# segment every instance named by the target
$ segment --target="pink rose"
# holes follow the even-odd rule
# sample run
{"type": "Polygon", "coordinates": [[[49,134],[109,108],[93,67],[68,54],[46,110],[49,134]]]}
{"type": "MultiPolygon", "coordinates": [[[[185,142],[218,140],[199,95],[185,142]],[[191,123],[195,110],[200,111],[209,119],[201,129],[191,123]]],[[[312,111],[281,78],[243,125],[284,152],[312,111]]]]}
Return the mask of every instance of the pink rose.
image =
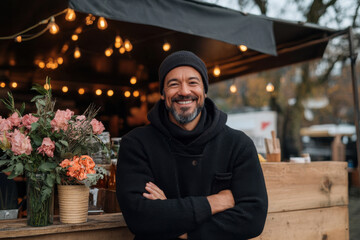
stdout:
{"type": "Polygon", "coordinates": [[[101,122],[96,120],[97,119],[93,119],[91,122],[92,127],[94,135],[95,134],[100,134],[105,130],[104,126],[101,122]]]}
{"type": "Polygon", "coordinates": [[[76,121],[74,127],[77,128],[84,128],[84,127],[83,125],[86,119],[86,116],[82,115],[76,117],[76,121]]]}
{"type": "Polygon", "coordinates": [[[44,157],[45,153],[48,157],[52,157],[55,155],[53,154],[55,147],[55,142],[50,140],[50,138],[47,137],[43,139],[42,144],[37,150],[40,155],[41,153],[44,157]]]}
{"type": "Polygon", "coordinates": [[[68,122],[74,114],[74,112],[68,109],[65,111],[61,110],[57,110],[57,111],[54,118],[51,122],[51,125],[54,131],[65,130],[63,131],[67,130],[69,122],[68,124],[68,122]]]}
{"type": "Polygon", "coordinates": [[[34,116],[33,117],[31,113],[29,114],[24,115],[22,119],[22,123],[21,126],[25,126],[29,131],[31,128],[31,124],[38,121],[38,118],[34,116]]]}
{"type": "Polygon", "coordinates": [[[8,119],[11,123],[13,127],[15,127],[19,126],[21,122],[21,118],[19,116],[17,112],[14,112],[8,119]]]}
{"type": "Polygon", "coordinates": [[[0,132],[8,131],[11,130],[12,126],[12,122],[11,124],[10,120],[6,119],[3,119],[0,115],[0,132]]]}
{"type": "Polygon", "coordinates": [[[32,150],[32,146],[31,145],[29,136],[26,136],[23,134],[17,129],[15,129],[13,133],[12,132],[10,140],[11,144],[11,150],[13,151],[14,155],[19,155],[23,154],[30,155],[32,150]]]}

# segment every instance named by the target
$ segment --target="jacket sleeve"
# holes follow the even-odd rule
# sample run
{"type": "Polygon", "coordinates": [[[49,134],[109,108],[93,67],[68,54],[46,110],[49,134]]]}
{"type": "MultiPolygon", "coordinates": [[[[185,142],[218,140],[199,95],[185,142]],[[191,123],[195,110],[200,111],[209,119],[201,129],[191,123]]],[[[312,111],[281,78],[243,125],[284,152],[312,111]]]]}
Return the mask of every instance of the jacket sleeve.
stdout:
{"type": "Polygon", "coordinates": [[[211,209],[206,197],[188,197],[176,199],[160,200],[149,200],[142,196],[145,191],[145,184],[150,181],[154,181],[153,175],[147,159],[146,153],[137,139],[130,137],[123,137],[119,154],[116,177],[117,191],[117,196],[122,213],[129,228],[137,237],[147,239],[168,239],[175,238],[184,233],[192,231],[200,224],[211,217],[211,209]]]}
{"type": "Polygon", "coordinates": [[[193,231],[188,233],[189,239],[205,239],[209,240],[214,239],[247,239],[255,237],[261,234],[264,226],[267,214],[268,202],[266,188],[262,171],[258,158],[257,152],[253,143],[249,138],[248,140],[248,144],[236,154],[236,160],[232,172],[231,190],[235,200],[235,207],[214,215],[209,219],[193,231]]]}

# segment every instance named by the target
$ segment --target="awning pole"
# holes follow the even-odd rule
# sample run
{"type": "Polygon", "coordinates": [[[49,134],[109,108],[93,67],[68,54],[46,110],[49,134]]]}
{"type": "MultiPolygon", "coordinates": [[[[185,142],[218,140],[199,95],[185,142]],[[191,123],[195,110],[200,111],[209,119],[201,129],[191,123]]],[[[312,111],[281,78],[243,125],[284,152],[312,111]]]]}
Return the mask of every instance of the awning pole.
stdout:
{"type": "MultiPolygon", "coordinates": [[[[354,118],[356,130],[356,136],[357,136],[356,140],[357,158],[358,166],[357,170],[358,170],[360,175],[360,163],[359,165],[360,157],[360,139],[359,118],[360,120],[359,105],[358,86],[355,67],[356,63],[357,54],[354,53],[353,44],[353,38],[352,27],[348,27],[349,48],[351,64],[351,73],[353,89],[354,112],[354,118]]],[[[360,184],[360,183],[355,184],[357,185],[360,184]]]]}

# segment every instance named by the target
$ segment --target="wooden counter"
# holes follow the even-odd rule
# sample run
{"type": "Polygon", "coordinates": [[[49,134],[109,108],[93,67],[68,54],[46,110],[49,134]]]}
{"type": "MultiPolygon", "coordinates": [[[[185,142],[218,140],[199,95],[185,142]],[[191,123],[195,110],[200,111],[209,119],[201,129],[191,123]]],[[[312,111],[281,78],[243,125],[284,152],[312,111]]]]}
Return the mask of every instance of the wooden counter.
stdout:
{"type": "MultiPolygon", "coordinates": [[[[282,162],[278,163],[262,163],[269,199],[269,212],[263,233],[255,240],[272,240],[276,239],[307,240],[311,239],[330,240],[349,240],[348,197],[348,175],[346,162],[328,162],[315,162],[303,164],[282,162]]],[[[16,220],[0,221],[0,238],[39,239],[83,240],[102,239],[112,239],[129,240],[134,238],[127,228],[121,213],[89,216],[87,223],[79,224],[60,224],[58,218],[54,218],[54,224],[46,227],[26,227],[26,219],[16,220]]]]}

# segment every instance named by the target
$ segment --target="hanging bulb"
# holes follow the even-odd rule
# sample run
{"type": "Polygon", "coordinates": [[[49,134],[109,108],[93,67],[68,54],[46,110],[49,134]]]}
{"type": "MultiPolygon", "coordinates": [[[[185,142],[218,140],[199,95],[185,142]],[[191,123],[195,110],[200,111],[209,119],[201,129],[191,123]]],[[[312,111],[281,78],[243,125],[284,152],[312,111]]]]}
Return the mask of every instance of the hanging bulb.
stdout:
{"type": "Polygon", "coordinates": [[[133,93],[134,98],[135,97],[138,97],[139,95],[139,91],[135,90],[133,93]]]}
{"type": "Polygon", "coordinates": [[[76,58],[77,59],[81,57],[81,53],[78,47],[76,47],[74,53],[74,58],[76,58]]]}
{"type": "Polygon", "coordinates": [[[124,44],[125,49],[128,53],[129,52],[131,51],[133,47],[131,43],[128,39],[125,39],[124,44]]]}
{"type": "Polygon", "coordinates": [[[103,17],[99,17],[97,24],[98,28],[101,30],[105,30],[108,26],[106,19],[103,17]]]}
{"type": "Polygon", "coordinates": [[[57,59],[57,63],[60,65],[64,64],[63,63],[63,58],[62,57],[58,57],[57,59]]]}
{"type": "Polygon", "coordinates": [[[274,91],[274,89],[275,89],[273,84],[272,83],[268,83],[266,86],[266,91],[270,93],[274,91]]]}
{"type": "Polygon", "coordinates": [[[77,34],[73,34],[71,37],[71,38],[73,41],[77,41],[78,39],[78,35],[77,34]]]}
{"type": "Polygon", "coordinates": [[[113,49],[111,48],[107,48],[105,51],[105,55],[108,57],[110,57],[113,53],[113,49]]]}
{"type": "Polygon", "coordinates": [[[44,86],[45,91],[46,90],[49,90],[51,88],[51,84],[50,86],[47,82],[44,86]]]}
{"type": "Polygon", "coordinates": [[[67,86],[63,86],[62,88],[62,92],[66,93],[67,91],[68,93],[68,87],[67,86]]]}
{"type": "Polygon", "coordinates": [[[82,27],[78,27],[74,32],[76,34],[81,34],[82,30],[82,27]]]}
{"type": "Polygon", "coordinates": [[[247,49],[247,46],[243,45],[239,45],[238,47],[240,51],[244,52],[247,51],[248,47],[247,49]]]}
{"type": "Polygon", "coordinates": [[[89,14],[85,19],[86,26],[87,25],[92,25],[96,18],[91,14],[89,14]]]}
{"type": "Polygon", "coordinates": [[[68,50],[69,46],[68,44],[64,44],[61,50],[62,53],[64,53],[68,50]]]}
{"type": "Polygon", "coordinates": [[[20,43],[21,41],[22,43],[22,36],[20,35],[16,37],[15,40],[15,41],[20,43]]]}
{"type": "Polygon", "coordinates": [[[124,49],[126,48],[122,47],[119,49],[120,54],[124,54],[126,50],[124,49]]]}
{"type": "Polygon", "coordinates": [[[43,69],[45,67],[45,63],[42,61],[41,60],[38,64],[39,68],[43,69]]]}
{"type": "Polygon", "coordinates": [[[124,94],[124,96],[128,98],[128,97],[132,96],[131,95],[130,91],[125,91],[124,94]]]}
{"type": "Polygon", "coordinates": [[[0,85],[1,88],[5,88],[6,84],[5,82],[1,82],[0,85]]]}
{"type": "Polygon", "coordinates": [[[137,79],[134,75],[132,78],[131,76],[130,83],[134,85],[135,83],[136,85],[137,79]]]}
{"type": "Polygon", "coordinates": [[[221,71],[218,65],[217,64],[213,70],[213,75],[216,77],[220,76],[221,72],[221,71]]]}
{"type": "Polygon", "coordinates": [[[76,19],[76,15],[74,10],[69,8],[68,8],[65,18],[67,21],[71,21],[70,22],[75,20],[76,19]]]}
{"type": "Polygon", "coordinates": [[[100,96],[102,94],[102,90],[101,89],[97,89],[95,92],[96,95],[100,96]]]}
{"type": "Polygon", "coordinates": [[[110,97],[113,96],[114,92],[114,91],[110,89],[110,90],[107,91],[107,95],[110,97]]]}
{"type": "Polygon", "coordinates": [[[16,88],[18,86],[17,82],[12,82],[11,85],[12,88],[16,88]]]}
{"type": "Polygon", "coordinates": [[[85,93],[85,89],[83,88],[79,88],[78,91],[79,95],[83,95],[85,93]]]}
{"type": "Polygon", "coordinates": [[[230,92],[232,93],[236,93],[237,92],[237,88],[235,84],[232,84],[230,87],[230,92]]]}
{"type": "Polygon", "coordinates": [[[116,48],[120,48],[123,42],[120,36],[118,34],[115,38],[115,44],[114,44],[116,48]]]}
{"type": "Polygon", "coordinates": [[[166,52],[170,50],[171,49],[171,45],[167,42],[166,41],[163,45],[163,50],[166,52]]]}
{"type": "Polygon", "coordinates": [[[52,34],[57,34],[59,31],[59,26],[55,23],[55,19],[56,18],[52,17],[51,18],[49,25],[48,24],[49,32],[52,34]]]}

